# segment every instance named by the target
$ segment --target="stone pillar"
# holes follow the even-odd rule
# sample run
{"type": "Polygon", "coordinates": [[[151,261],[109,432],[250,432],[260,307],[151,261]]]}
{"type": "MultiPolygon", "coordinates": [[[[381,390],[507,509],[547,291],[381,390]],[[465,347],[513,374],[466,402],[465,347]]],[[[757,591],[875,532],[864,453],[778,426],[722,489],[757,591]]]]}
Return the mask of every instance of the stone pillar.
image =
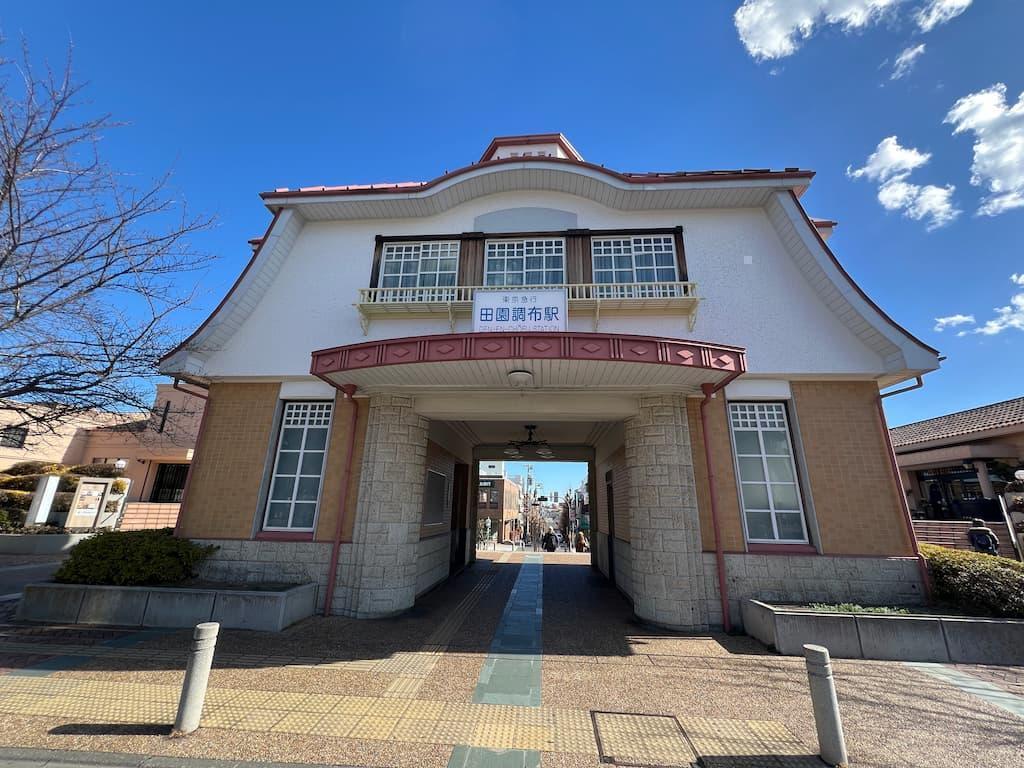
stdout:
{"type": "Polygon", "coordinates": [[[350,562],[340,564],[334,610],[344,615],[359,618],[376,618],[399,613],[413,606],[416,590],[418,543],[423,508],[428,421],[413,411],[413,397],[382,394],[370,398],[350,562]]]}
{"type": "Polygon", "coordinates": [[[686,631],[707,631],[708,623],[698,509],[691,453],[691,444],[684,397],[680,395],[641,396],[638,414],[625,424],[625,458],[630,480],[631,548],[634,610],[639,619],[669,628],[686,631]]]}
{"type": "Polygon", "coordinates": [[[996,495],[989,474],[986,460],[974,460],[973,465],[977,473],[981,491],[983,497],[987,499],[995,499],[996,495]]]}

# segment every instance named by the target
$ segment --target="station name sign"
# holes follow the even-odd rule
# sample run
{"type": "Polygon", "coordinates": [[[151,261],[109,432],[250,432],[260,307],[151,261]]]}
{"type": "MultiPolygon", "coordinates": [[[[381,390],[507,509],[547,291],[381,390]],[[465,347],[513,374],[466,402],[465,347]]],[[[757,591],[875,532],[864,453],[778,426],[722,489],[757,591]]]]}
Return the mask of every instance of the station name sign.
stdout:
{"type": "Polygon", "coordinates": [[[554,332],[565,331],[567,327],[566,312],[567,303],[566,290],[562,288],[504,288],[497,290],[477,289],[474,294],[473,315],[473,329],[474,333],[497,332],[533,331],[554,332]]]}

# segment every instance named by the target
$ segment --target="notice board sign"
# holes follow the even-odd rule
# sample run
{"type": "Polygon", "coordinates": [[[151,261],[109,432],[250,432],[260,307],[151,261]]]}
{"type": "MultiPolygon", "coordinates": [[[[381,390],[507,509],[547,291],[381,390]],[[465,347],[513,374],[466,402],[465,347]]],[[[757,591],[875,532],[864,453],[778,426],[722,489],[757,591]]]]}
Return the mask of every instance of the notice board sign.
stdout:
{"type": "Polygon", "coordinates": [[[536,331],[557,332],[566,330],[567,298],[565,288],[504,288],[499,290],[477,289],[474,294],[473,317],[473,329],[474,333],[536,331]]]}
{"type": "Polygon", "coordinates": [[[114,521],[108,521],[105,512],[105,507],[114,478],[104,478],[82,477],[79,481],[77,489],[70,505],[64,527],[93,529],[99,525],[103,527],[112,527],[114,521]]]}

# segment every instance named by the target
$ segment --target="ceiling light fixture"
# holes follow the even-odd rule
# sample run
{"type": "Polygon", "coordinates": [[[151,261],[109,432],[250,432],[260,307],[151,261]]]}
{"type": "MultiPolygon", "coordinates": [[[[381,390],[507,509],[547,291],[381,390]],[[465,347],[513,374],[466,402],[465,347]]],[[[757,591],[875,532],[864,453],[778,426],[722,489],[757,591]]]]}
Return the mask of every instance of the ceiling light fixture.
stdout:
{"type": "Polygon", "coordinates": [[[514,388],[522,388],[531,386],[533,382],[533,375],[531,371],[525,370],[512,370],[507,373],[510,385],[514,388]]]}
{"type": "Polygon", "coordinates": [[[505,455],[512,457],[516,457],[521,456],[524,451],[531,452],[538,457],[544,459],[550,459],[554,457],[554,453],[546,440],[536,440],[533,435],[538,426],[532,424],[524,425],[524,427],[527,431],[527,439],[519,441],[513,440],[508,442],[506,449],[504,451],[505,455]]]}

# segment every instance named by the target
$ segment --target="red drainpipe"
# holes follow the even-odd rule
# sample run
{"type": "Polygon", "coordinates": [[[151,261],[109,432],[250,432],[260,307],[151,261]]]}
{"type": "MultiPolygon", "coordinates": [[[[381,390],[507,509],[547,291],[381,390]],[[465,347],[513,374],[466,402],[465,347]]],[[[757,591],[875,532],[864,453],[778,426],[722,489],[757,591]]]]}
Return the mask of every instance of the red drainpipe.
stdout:
{"type": "Polygon", "coordinates": [[[700,386],[705,396],[700,405],[700,413],[703,442],[708,477],[710,508],[715,545],[717,577],[723,617],[723,628],[726,633],[730,633],[732,629],[729,607],[724,555],[719,523],[717,491],[715,485],[715,475],[709,436],[706,407],[716,392],[722,389],[740,374],[737,372],[727,377],[717,384],[705,383],[700,386]]]}
{"type": "Polygon", "coordinates": [[[357,424],[359,411],[358,402],[354,400],[354,395],[357,389],[355,385],[347,384],[339,388],[351,405],[345,469],[342,478],[340,501],[328,572],[328,581],[326,589],[323,616],[331,616],[331,607],[337,574],[338,563],[346,509],[346,505],[352,470],[357,424]]]}
{"type": "Polygon", "coordinates": [[[932,592],[930,576],[926,559],[920,551],[918,541],[913,526],[909,507],[899,474],[899,470],[884,411],[882,399],[887,396],[904,392],[919,388],[924,385],[922,379],[918,376],[916,384],[906,388],[877,396],[876,401],[880,424],[883,435],[892,472],[892,477],[906,528],[912,548],[916,556],[926,598],[930,603],[932,592]]]}

